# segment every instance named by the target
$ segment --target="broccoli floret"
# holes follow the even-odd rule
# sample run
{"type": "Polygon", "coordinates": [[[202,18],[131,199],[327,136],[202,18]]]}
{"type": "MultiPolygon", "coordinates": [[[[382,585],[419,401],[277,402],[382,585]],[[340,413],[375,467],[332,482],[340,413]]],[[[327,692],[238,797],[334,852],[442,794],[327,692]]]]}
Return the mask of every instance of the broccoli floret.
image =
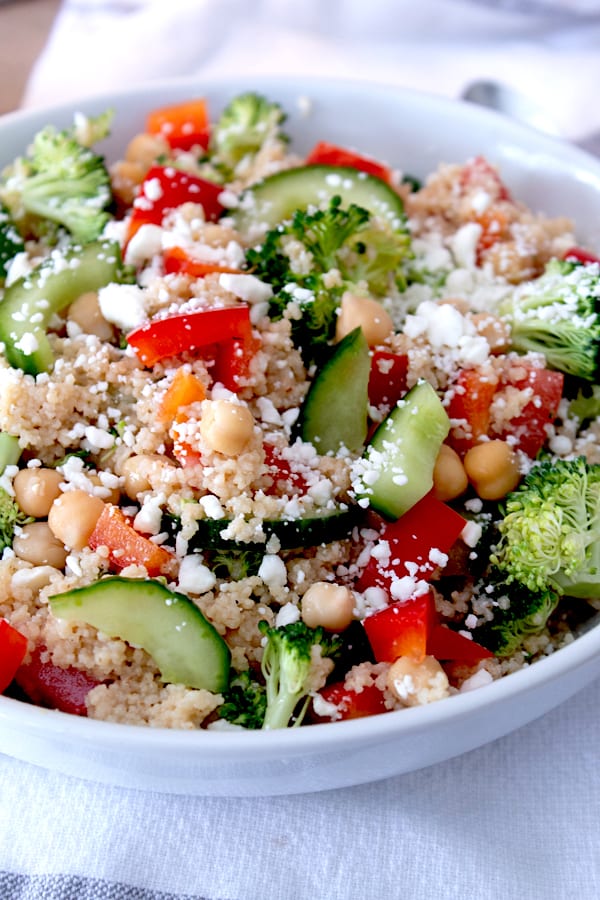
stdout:
{"type": "Polygon", "coordinates": [[[547,264],[545,271],[539,278],[515,289],[511,297],[501,303],[498,310],[501,317],[511,325],[511,348],[521,352],[542,352],[549,366],[570,375],[594,382],[600,370],[600,316],[599,309],[600,287],[600,266],[596,263],[587,264],[554,259],[547,264]]]}
{"type": "Polygon", "coordinates": [[[212,130],[209,149],[214,163],[219,167],[231,173],[244,157],[255,155],[269,139],[276,138],[283,141],[288,141],[281,129],[286,117],[281,106],[254,92],[247,92],[234,97],[221,114],[212,130]]]}
{"type": "Polygon", "coordinates": [[[297,210],[290,221],[268,232],[260,246],[246,251],[246,266],[258,277],[272,285],[274,294],[270,307],[270,316],[275,319],[284,317],[289,306],[301,313],[291,315],[293,340],[310,362],[333,338],[342,295],[347,289],[379,296],[387,294],[393,285],[402,288],[406,283],[401,263],[409,256],[410,238],[405,231],[393,231],[377,227],[367,210],[352,203],[343,209],[340,196],[335,195],[325,210],[297,210]],[[302,265],[294,261],[302,256],[302,265]]]}
{"type": "Polygon", "coordinates": [[[264,549],[257,550],[255,549],[235,550],[216,551],[212,556],[211,568],[217,577],[222,577],[233,581],[237,581],[257,574],[264,555],[264,549]]]}
{"type": "Polygon", "coordinates": [[[319,651],[321,657],[330,657],[339,653],[340,641],[336,636],[327,636],[322,628],[311,629],[301,621],[278,627],[272,627],[265,621],[261,621],[258,628],[266,639],[261,667],[266,684],[266,708],[263,729],[274,729],[300,725],[310,703],[310,692],[320,686],[312,682],[319,651]]]}
{"type": "MultiPolygon", "coordinates": [[[[81,122],[69,129],[58,131],[49,126],[36,134],[27,156],[19,158],[3,172],[0,182],[0,197],[22,234],[52,238],[59,227],[65,228],[77,241],[88,242],[98,237],[109,217],[106,209],[112,198],[109,175],[103,159],[77,138],[85,131],[81,122]]],[[[86,136],[81,139],[91,138],[95,140],[107,133],[109,119],[106,115],[96,120],[87,120],[86,136]]]]}
{"type": "Polygon", "coordinates": [[[592,421],[600,416],[600,385],[589,385],[587,390],[579,389],[576,397],[568,403],[568,417],[577,419],[580,427],[586,422],[592,421]]]}
{"type": "Polygon", "coordinates": [[[547,460],[533,467],[518,489],[507,496],[504,504],[505,514],[498,526],[500,537],[490,560],[503,575],[507,583],[517,582],[533,592],[555,591],[560,595],[592,599],[600,597],[600,465],[588,463],[584,456],[571,460],[547,460]]]}
{"type": "Polygon", "coordinates": [[[219,717],[233,724],[249,729],[262,729],[264,721],[267,701],[265,687],[253,679],[248,671],[243,671],[231,680],[228,690],[224,694],[224,702],[218,709],[219,717]]]}
{"type": "Polygon", "coordinates": [[[32,520],[25,515],[15,501],[4,488],[0,488],[0,553],[7,547],[12,547],[13,540],[16,527],[23,525],[32,520]]]}
{"type": "Polygon", "coordinates": [[[3,281],[7,273],[9,264],[16,254],[24,250],[24,243],[14,223],[11,219],[6,209],[0,204],[0,281],[3,281]]]}
{"type": "Polygon", "coordinates": [[[560,598],[558,593],[551,589],[533,591],[515,581],[508,583],[502,580],[501,572],[492,572],[487,577],[484,585],[480,585],[481,590],[493,598],[493,619],[477,628],[473,633],[474,639],[499,656],[511,656],[527,638],[541,632],[558,603],[560,598]]]}

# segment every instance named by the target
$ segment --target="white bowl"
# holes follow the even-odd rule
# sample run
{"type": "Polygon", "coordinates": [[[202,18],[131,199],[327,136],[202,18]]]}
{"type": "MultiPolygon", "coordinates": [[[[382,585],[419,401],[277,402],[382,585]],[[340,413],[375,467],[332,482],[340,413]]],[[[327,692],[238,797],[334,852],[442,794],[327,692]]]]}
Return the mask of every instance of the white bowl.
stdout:
{"type": "MultiPolygon", "coordinates": [[[[102,782],[150,790],[195,795],[254,796],[315,791],[363,783],[429,766],[485,744],[535,719],[573,695],[600,674],[600,627],[594,627],[554,654],[485,687],[426,706],[363,719],[271,732],[173,731],[107,723],[46,710],[0,696],[0,752],[48,768],[102,782]]],[[[319,138],[348,145],[382,158],[415,176],[425,176],[441,162],[461,162],[480,153],[499,166],[512,193],[536,210],[551,215],[569,215],[576,221],[579,239],[589,247],[600,249],[600,162],[575,149],[478,107],[398,89],[343,82],[312,82],[306,79],[255,80],[250,81],[171,82],[99,97],[78,104],[76,108],[93,115],[112,105],[117,113],[112,136],[103,148],[110,159],[117,159],[127,139],[142,128],[146,111],[172,101],[202,95],[207,97],[214,114],[239,91],[253,88],[282,103],[289,114],[287,125],[295,149],[306,152],[319,138]]],[[[0,119],[0,167],[22,152],[36,130],[49,123],[62,127],[72,122],[73,105],[42,111],[15,113],[0,119]]]]}

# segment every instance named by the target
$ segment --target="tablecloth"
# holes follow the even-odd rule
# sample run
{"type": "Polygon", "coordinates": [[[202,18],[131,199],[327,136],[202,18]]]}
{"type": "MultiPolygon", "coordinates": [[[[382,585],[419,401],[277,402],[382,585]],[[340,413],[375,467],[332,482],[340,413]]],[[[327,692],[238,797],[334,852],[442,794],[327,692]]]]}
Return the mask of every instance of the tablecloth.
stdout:
{"type": "MultiPolygon", "coordinates": [[[[210,798],[171,796],[123,789],[71,778],[0,755],[0,900],[318,900],[367,900],[384,897],[405,900],[597,900],[600,894],[600,684],[599,680],[544,717],[491,744],[436,766],[387,780],[331,792],[274,798],[210,798]]],[[[164,75],[246,73],[250,86],[252,74],[309,72],[399,83],[456,96],[473,77],[500,77],[549,107],[561,132],[575,138],[600,127],[600,105],[596,101],[600,72],[600,4],[591,0],[540,0],[484,2],[437,0],[416,4],[269,0],[249,4],[230,0],[67,0],[30,81],[24,104],[33,106],[164,75]]]]}
{"type": "Polygon", "coordinates": [[[274,798],[218,798],[180,797],[113,788],[59,775],[0,756],[0,897],[4,900],[272,900],[418,900],[596,900],[600,895],[600,680],[542,718],[493,743],[433,767],[380,782],[329,792],[274,798]]]}

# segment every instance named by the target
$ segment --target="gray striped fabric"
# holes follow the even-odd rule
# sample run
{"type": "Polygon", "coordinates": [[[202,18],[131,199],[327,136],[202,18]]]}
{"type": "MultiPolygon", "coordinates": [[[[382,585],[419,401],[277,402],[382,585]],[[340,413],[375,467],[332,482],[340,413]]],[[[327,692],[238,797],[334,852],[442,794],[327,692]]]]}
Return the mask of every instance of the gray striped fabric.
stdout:
{"type": "Polygon", "coordinates": [[[36,875],[30,876],[16,873],[0,872],[0,900],[210,900],[200,895],[165,893],[161,891],[157,892],[117,883],[71,875],[36,875]]]}

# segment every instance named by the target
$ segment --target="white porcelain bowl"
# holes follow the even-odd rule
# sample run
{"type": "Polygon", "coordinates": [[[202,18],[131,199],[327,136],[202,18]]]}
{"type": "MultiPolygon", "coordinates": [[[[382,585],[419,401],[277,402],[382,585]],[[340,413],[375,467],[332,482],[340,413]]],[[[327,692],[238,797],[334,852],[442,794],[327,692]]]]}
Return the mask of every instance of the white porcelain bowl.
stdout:
{"type": "MultiPolygon", "coordinates": [[[[180,794],[246,796],[300,793],[358,784],[429,766],[487,743],[535,719],[573,695],[600,674],[600,627],[594,627],[557,653],[488,686],[426,706],[358,720],[274,732],[181,732],[105,723],[38,708],[0,696],[0,751],[40,766],[107,783],[180,794]]],[[[282,103],[289,114],[287,125],[295,149],[306,152],[319,138],[345,144],[385,159],[408,173],[423,177],[441,162],[461,162],[480,153],[499,166],[512,193],[534,209],[550,215],[570,215],[577,223],[579,240],[600,251],[600,162],[573,148],[482,109],[412,92],[345,82],[316,83],[305,79],[257,80],[243,84],[238,81],[173,82],[91,99],[76,107],[93,115],[111,106],[117,111],[113,135],[104,147],[109,159],[118,157],[128,138],[141,129],[148,109],[191,96],[206,96],[214,114],[239,91],[253,88],[282,103]]],[[[34,133],[45,124],[66,125],[72,122],[73,106],[62,106],[47,110],[12,114],[0,120],[0,167],[22,152],[34,133]]]]}

